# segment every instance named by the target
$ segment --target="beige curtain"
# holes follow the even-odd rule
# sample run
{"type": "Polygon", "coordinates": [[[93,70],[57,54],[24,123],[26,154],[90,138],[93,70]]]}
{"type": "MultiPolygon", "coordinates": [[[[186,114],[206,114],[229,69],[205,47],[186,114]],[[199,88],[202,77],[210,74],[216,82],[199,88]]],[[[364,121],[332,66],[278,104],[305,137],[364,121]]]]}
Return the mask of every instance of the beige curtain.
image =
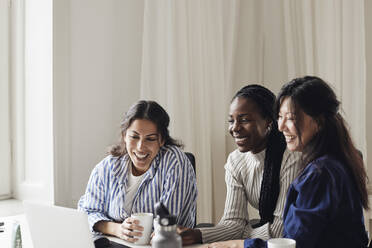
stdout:
{"type": "Polygon", "coordinates": [[[168,0],[155,1],[147,0],[145,4],[141,86],[141,98],[157,100],[169,112],[171,119],[170,129],[173,136],[182,140],[186,146],[184,150],[193,152],[196,157],[196,165],[199,194],[198,199],[198,222],[212,221],[215,214],[212,210],[213,204],[221,204],[216,202],[216,197],[222,198],[223,206],[225,195],[215,191],[217,184],[223,184],[223,167],[226,160],[226,146],[225,142],[226,130],[226,120],[228,103],[231,96],[230,91],[236,21],[238,6],[238,1],[208,0],[182,0],[178,1],[168,0]],[[222,174],[216,182],[213,177],[216,173],[222,174]]]}
{"type": "Polygon", "coordinates": [[[365,53],[364,0],[358,0],[351,1],[345,0],[323,1],[324,0],[308,1],[302,1],[288,0],[284,2],[284,11],[288,73],[289,78],[301,75],[309,74],[318,75],[327,81],[332,84],[338,96],[342,103],[343,113],[350,126],[352,135],[357,147],[366,155],[366,120],[365,115],[366,107],[365,90],[366,90],[365,53]]]}
{"type": "Polygon", "coordinates": [[[364,0],[290,0],[200,1],[194,0],[174,1],[168,0],[156,1],[146,0],[145,5],[141,91],[141,97],[158,100],[170,113],[172,134],[184,141],[187,150],[196,154],[199,195],[198,208],[200,221],[218,220],[222,212],[225,197],[223,177],[223,167],[227,154],[235,148],[227,134],[226,119],[229,102],[234,92],[244,85],[251,83],[261,83],[277,93],[283,84],[296,77],[307,75],[317,75],[331,83],[342,102],[345,117],[350,125],[352,135],[357,146],[366,156],[365,92],[366,86],[365,71],[364,0]]]}
{"type": "Polygon", "coordinates": [[[234,89],[238,89],[247,82],[256,82],[264,84],[277,93],[283,84],[292,78],[307,75],[317,75],[332,84],[338,96],[341,100],[345,118],[349,123],[354,140],[358,148],[366,155],[365,98],[366,81],[365,74],[365,36],[364,13],[364,0],[351,1],[345,0],[285,0],[281,1],[271,0],[250,0],[241,2],[238,42],[234,78],[234,89]]]}

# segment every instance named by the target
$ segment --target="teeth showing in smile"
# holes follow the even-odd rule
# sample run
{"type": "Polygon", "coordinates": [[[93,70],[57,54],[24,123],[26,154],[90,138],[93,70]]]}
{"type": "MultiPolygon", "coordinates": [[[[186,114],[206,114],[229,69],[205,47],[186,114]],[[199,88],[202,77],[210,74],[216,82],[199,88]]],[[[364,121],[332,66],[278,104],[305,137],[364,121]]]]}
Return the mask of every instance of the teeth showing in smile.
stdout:
{"type": "Polygon", "coordinates": [[[144,154],[134,153],[137,158],[140,159],[145,159],[148,155],[149,154],[144,154]]]}
{"type": "Polygon", "coordinates": [[[246,140],[246,137],[234,137],[235,141],[238,142],[242,142],[246,140]]]}
{"type": "Polygon", "coordinates": [[[296,136],[292,135],[285,135],[286,142],[290,142],[294,140],[296,136]]]}

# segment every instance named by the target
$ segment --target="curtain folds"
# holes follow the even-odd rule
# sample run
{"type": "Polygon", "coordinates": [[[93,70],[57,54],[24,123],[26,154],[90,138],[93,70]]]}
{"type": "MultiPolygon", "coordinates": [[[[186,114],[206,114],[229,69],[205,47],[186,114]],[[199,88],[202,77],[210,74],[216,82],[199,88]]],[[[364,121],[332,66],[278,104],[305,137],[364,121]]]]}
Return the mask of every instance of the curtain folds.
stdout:
{"type": "Polygon", "coordinates": [[[171,118],[170,130],[171,135],[182,140],[185,145],[185,150],[190,151],[195,154],[199,194],[198,199],[198,222],[212,221],[213,215],[212,207],[215,202],[215,194],[213,184],[222,183],[213,181],[214,167],[218,168],[223,171],[223,165],[226,159],[226,148],[225,142],[227,109],[230,98],[231,73],[232,69],[236,20],[238,5],[237,1],[226,2],[222,0],[207,0],[203,1],[195,0],[180,1],[164,0],[157,1],[147,0],[145,4],[141,85],[141,98],[156,100],[167,110],[171,118]]]}
{"type": "Polygon", "coordinates": [[[365,117],[366,105],[365,93],[366,85],[366,73],[364,9],[364,1],[360,0],[350,1],[346,0],[328,1],[317,0],[311,1],[303,1],[287,0],[283,2],[284,4],[284,13],[288,74],[289,79],[306,74],[319,76],[332,84],[336,92],[342,103],[342,113],[350,125],[351,132],[356,146],[366,154],[366,121],[365,117]]]}
{"type": "Polygon", "coordinates": [[[366,155],[366,102],[364,1],[360,0],[314,0],[310,1],[300,0],[248,0],[244,1],[202,0],[157,0],[145,0],[141,87],[141,98],[155,100],[165,107],[171,118],[171,134],[183,141],[186,146],[185,150],[193,152],[196,156],[197,174],[199,194],[198,201],[198,222],[217,220],[222,213],[225,195],[223,191],[223,165],[231,148],[226,145],[229,140],[226,122],[229,104],[234,91],[249,83],[262,83],[276,93],[284,83],[296,77],[307,75],[316,75],[331,83],[342,102],[345,117],[350,125],[353,138],[358,148],[366,155]]]}

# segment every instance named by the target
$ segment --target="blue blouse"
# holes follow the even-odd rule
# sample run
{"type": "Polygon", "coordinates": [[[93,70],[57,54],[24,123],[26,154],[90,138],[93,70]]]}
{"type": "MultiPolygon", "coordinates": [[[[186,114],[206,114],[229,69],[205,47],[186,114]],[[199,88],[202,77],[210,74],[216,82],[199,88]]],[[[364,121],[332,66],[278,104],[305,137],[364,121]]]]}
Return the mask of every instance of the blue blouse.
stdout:
{"type": "MultiPolygon", "coordinates": [[[[175,146],[167,146],[161,148],[151,164],[149,170],[145,173],[142,181],[133,200],[132,213],[149,212],[155,214],[154,204],[160,200],[168,209],[170,213],[177,216],[177,224],[187,227],[191,227],[195,226],[196,205],[197,191],[195,174],[191,164],[185,153],[175,146]]],[[[124,202],[126,198],[125,190],[127,186],[129,169],[132,162],[127,154],[120,158],[109,155],[98,164],[92,171],[85,193],[81,198],[78,204],[78,208],[88,214],[88,221],[92,231],[95,223],[102,220],[117,222],[121,222],[132,214],[124,210],[124,202]]]]}
{"type": "MultiPolygon", "coordinates": [[[[315,160],[308,165],[297,179],[293,182],[288,190],[286,206],[284,212],[284,229],[283,236],[289,238],[296,240],[296,248],[327,248],[331,247],[344,248],[356,248],[367,247],[368,239],[364,224],[362,203],[358,192],[350,171],[340,162],[330,156],[326,155],[315,160]]],[[[244,248],[260,248],[267,247],[267,242],[259,239],[246,239],[244,243],[244,248]]]]}

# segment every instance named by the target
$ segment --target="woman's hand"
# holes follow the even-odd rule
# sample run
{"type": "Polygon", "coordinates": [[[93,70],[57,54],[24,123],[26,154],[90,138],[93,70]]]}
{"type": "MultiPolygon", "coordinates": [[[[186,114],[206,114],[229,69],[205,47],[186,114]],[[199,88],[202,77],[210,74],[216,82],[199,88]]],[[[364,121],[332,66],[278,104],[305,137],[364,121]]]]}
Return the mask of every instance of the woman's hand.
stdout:
{"type": "Polygon", "coordinates": [[[139,221],[131,218],[132,217],[127,217],[121,224],[119,223],[114,222],[110,221],[101,221],[97,222],[94,226],[94,230],[99,232],[117,237],[133,243],[139,239],[137,237],[142,237],[142,232],[144,229],[143,227],[139,225],[139,221]]]}
{"type": "Polygon", "coordinates": [[[177,229],[178,235],[179,233],[182,239],[182,244],[185,245],[189,245],[197,243],[202,243],[202,237],[201,233],[199,229],[193,229],[185,227],[179,226],[177,229]]]}
{"type": "Polygon", "coordinates": [[[125,219],[123,223],[118,225],[115,236],[132,243],[138,240],[137,236],[138,237],[142,237],[142,231],[145,229],[140,225],[139,220],[129,217],[125,219]]]}
{"type": "Polygon", "coordinates": [[[204,246],[201,247],[206,248],[244,248],[244,240],[232,240],[230,241],[218,242],[210,244],[208,244],[204,246]]]}

